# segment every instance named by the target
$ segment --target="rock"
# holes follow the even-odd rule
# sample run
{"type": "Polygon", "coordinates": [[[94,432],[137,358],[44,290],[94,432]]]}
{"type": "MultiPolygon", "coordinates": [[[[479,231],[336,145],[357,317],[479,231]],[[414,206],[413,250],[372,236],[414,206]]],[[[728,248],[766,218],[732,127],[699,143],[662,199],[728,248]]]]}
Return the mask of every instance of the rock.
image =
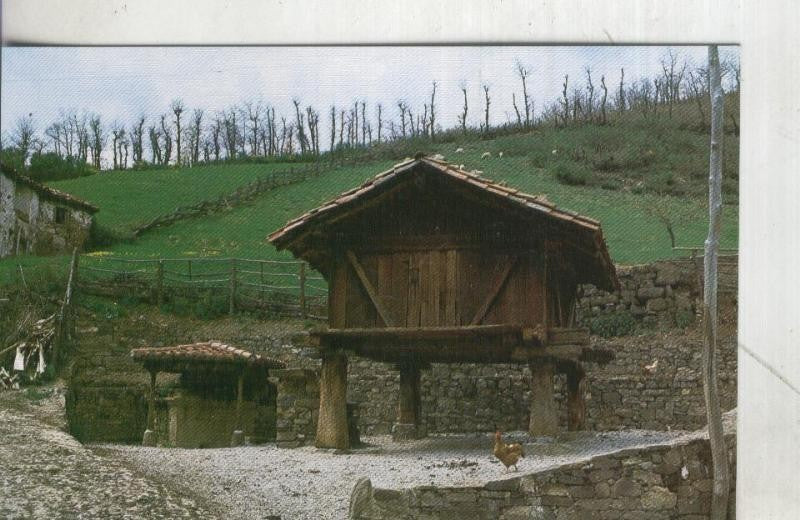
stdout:
{"type": "Polygon", "coordinates": [[[652,510],[669,510],[674,509],[677,503],[677,495],[666,488],[658,486],[654,486],[642,495],[641,501],[643,509],[652,510]]]}
{"type": "Polygon", "coordinates": [[[664,294],[664,287],[641,287],[637,292],[637,297],[641,300],[647,300],[655,298],[661,298],[664,294]]]}
{"type": "Polygon", "coordinates": [[[665,263],[657,265],[657,272],[655,281],[656,285],[673,285],[677,284],[681,277],[680,269],[675,265],[671,263],[665,263]]]}
{"type": "Polygon", "coordinates": [[[612,489],[613,495],[618,496],[630,497],[637,496],[641,493],[641,486],[629,478],[622,478],[615,483],[612,489]]]}
{"type": "Polygon", "coordinates": [[[648,301],[647,300],[646,309],[649,312],[658,312],[666,310],[668,306],[666,299],[662,298],[655,298],[648,301]]]}

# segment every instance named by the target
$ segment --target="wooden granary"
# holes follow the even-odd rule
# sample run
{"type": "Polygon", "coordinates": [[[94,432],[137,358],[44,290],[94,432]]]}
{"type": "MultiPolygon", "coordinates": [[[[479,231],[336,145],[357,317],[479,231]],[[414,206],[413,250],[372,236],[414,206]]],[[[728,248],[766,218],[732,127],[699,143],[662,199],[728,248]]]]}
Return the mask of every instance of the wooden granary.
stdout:
{"type": "Polygon", "coordinates": [[[402,163],[292,221],[268,237],[278,249],[287,249],[322,273],[329,284],[329,329],[311,334],[322,360],[317,447],[347,448],[349,444],[346,414],[347,353],[395,364],[400,373],[400,396],[395,434],[400,437],[420,434],[420,372],[432,363],[508,363],[529,364],[532,374],[530,433],[534,435],[554,435],[558,429],[557,411],[553,397],[553,373],[566,373],[570,429],[582,428],[584,412],[584,362],[610,360],[611,353],[589,347],[588,331],[575,327],[576,290],[579,284],[590,283],[608,290],[619,284],[598,221],[556,208],[544,198],[525,194],[432,158],[420,156],[402,163]]]}

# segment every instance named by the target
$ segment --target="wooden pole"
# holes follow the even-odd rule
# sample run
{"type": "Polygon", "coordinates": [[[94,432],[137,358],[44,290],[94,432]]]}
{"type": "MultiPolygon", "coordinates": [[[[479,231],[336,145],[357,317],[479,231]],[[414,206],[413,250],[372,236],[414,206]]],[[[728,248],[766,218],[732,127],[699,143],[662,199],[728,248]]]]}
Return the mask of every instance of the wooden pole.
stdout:
{"type": "Polygon", "coordinates": [[[328,352],[323,355],[320,379],[320,405],[315,445],[319,448],[349,449],[350,445],[349,433],[347,421],[346,396],[347,380],[347,358],[342,352],[328,352]]]}
{"type": "Polygon", "coordinates": [[[235,313],[235,305],[237,285],[237,273],[236,258],[232,259],[231,260],[230,289],[229,294],[229,314],[232,315],[235,313]]]}
{"type": "Polygon", "coordinates": [[[156,289],[157,293],[157,305],[160,307],[163,303],[163,291],[164,269],[164,263],[163,259],[159,259],[157,265],[157,285],[156,289]]]}
{"type": "Polygon", "coordinates": [[[232,435],[231,446],[234,447],[244,445],[244,435],[242,425],[243,394],[244,370],[241,370],[238,375],[237,382],[236,422],[235,429],[232,435]]]}
{"type": "Polygon", "coordinates": [[[575,368],[567,371],[567,398],[568,420],[568,431],[574,431],[583,430],[585,426],[585,417],[586,409],[585,396],[586,380],[585,375],[582,370],[575,368]]]}
{"type": "Polygon", "coordinates": [[[155,403],[156,385],[157,371],[153,369],[150,369],[150,387],[148,399],[147,426],[143,438],[143,446],[156,446],[156,437],[154,429],[155,419],[155,403]]]}
{"type": "Polygon", "coordinates": [[[723,120],[723,108],[724,102],[717,45],[711,45],[708,52],[709,60],[709,80],[711,103],[711,140],[709,178],[709,226],[708,237],[705,243],[704,268],[704,292],[703,315],[704,331],[703,354],[703,383],[710,444],[714,471],[714,480],[710,520],[726,520],[730,482],[727,451],[725,443],[717,384],[716,353],[717,327],[717,288],[718,284],[717,259],[721,226],[722,197],[721,193],[723,120]]]}
{"type": "Polygon", "coordinates": [[[556,405],[554,398],[554,368],[552,362],[544,360],[543,361],[530,364],[531,376],[531,391],[529,433],[533,436],[555,436],[558,432],[558,419],[556,405]]]}
{"type": "Polygon", "coordinates": [[[306,300],[306,266],[305,262],[300,262],[299,269],[299,281],[300,289],[299,302],[301,313],[301,317],[305,319],[307,317],[306,300]]]}
{"type": "Polygon", "coordinates": [[[417,438],[421,435],[420,426],[420,406],[421,402],[420,393],[420,377],[421,373],[419,365],[411,363],[400,363],[399,368],[400,376],[397,421],[393,430],[393,439],[400,440],[412,438],[417,438]]]}

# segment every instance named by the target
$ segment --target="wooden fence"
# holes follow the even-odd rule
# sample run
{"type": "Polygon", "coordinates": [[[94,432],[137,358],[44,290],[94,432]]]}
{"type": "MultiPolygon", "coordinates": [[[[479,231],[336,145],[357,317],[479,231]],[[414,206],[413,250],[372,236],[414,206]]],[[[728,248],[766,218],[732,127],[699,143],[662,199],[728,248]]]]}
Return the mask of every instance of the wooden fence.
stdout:
{"type": "Polygon", "coordinates": [[[229,314],[239,311],[253,311],[285,316],[319,319],[327,319],[327,287],[323,277],[309,269],[305,262],[224,258],[127,259],[82,255],[80,263],[80,273],[77,277],[77,289],[85,294],[119,297],[131,297],[149,301],[160,306],[177,298],[188,298],[200,303],[205,302],[209,305],[224,303],[229,314]]]}

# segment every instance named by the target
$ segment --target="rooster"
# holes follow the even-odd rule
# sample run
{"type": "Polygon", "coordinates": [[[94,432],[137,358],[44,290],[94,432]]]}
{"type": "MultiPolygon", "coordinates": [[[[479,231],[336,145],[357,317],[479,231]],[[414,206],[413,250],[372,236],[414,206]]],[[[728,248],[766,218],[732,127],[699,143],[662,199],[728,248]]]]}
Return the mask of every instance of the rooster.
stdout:
{"type": "Polygon", "coordinates": [[[512,465],[517,472],[517,463],[520,457],[525,458],[524,449],[522,445],[517,443],[507,444],[502,441],[502,435],[499,429],[495,432],[495,440],[493,452],[494,455],[505,465],[507,472],[512,465]]]}
{"type": "Polygon", "coordinates": [[[658,360],[656,359],[649,365],[643,365],[643,371],[645,375],[651,375],[655,373],[658,365],[658,360]]]}

